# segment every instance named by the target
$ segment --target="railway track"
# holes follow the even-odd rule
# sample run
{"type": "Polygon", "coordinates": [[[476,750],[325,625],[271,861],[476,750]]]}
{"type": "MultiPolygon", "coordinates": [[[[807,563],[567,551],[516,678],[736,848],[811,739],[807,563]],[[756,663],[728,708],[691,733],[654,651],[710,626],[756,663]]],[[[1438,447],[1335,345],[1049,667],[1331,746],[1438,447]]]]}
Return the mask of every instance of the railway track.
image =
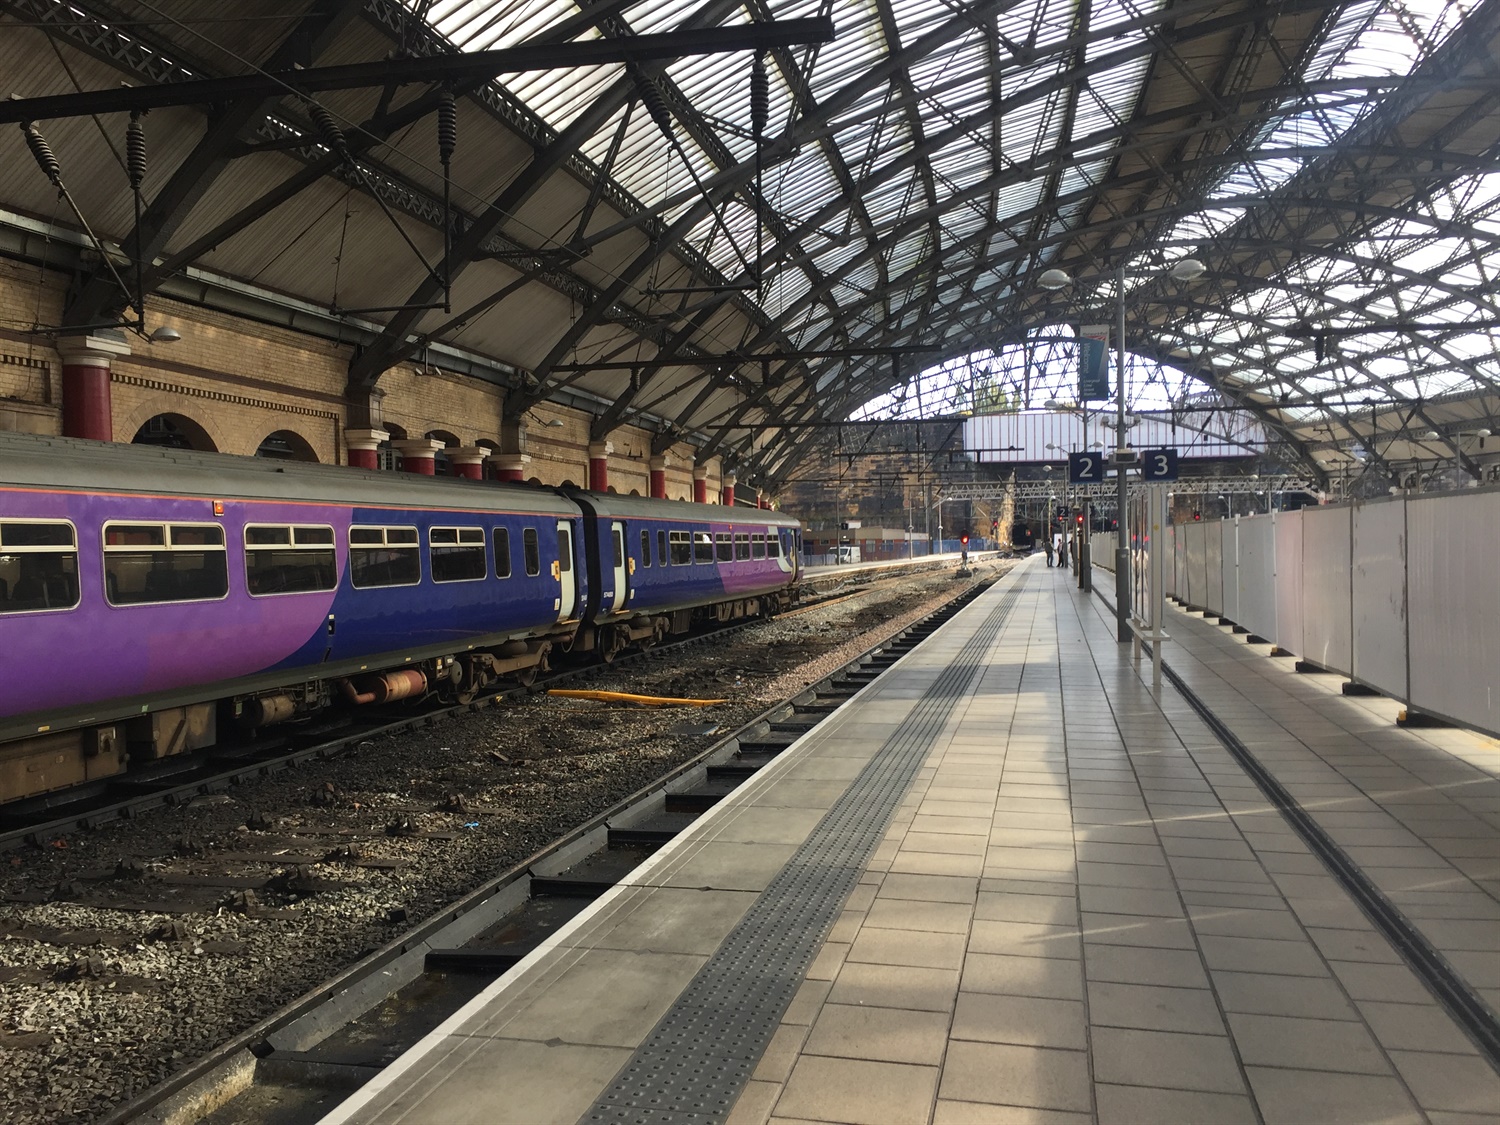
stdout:
{"type": "Polygon", "coordinates": [[[332,1104],[371,1077],[695,819],[875,678],[987,587],[975,583],[920,621],[787,700],[769,708],[703,752],[531,856],[163,1082],[117,1108],[107,1123],[185,1120],[286,1125],[317,1119],[332,1104]]]}
{"type": "MultiPolygon", "coordinates": [[[[394,706],[366,717],[358,713],[335,725],[325,722],[278,737],[214,748],[161,761],[146,769],[73,790],[0,806],[0,852],[24,846],[43,846],[61,836],[138,815],[150,809],[186,803],[219,794],[257,778],[346,754],[372,739],[433,725],[457,715],[503,705],[527,694],[601,676],[608,671],[646,662],[687,647],[719,642],[764,620],[752,617],[647,649],[622,654],[609,664],[589,663],[552,672],[527,686],[511,685],[464,703],[423,705],[420,709],[394,706]]],[[[783,617],[841,602],[869,589],[872,583],[809,601],[783,617]]]]}

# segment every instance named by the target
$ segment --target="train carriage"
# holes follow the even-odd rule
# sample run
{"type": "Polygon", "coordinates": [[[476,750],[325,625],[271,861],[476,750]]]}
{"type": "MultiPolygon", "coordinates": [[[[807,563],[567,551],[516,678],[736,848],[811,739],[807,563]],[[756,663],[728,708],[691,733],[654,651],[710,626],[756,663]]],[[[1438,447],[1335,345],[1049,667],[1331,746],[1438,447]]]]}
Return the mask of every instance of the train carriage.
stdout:
{"type": "Polygon", "coordinates": [[[608,660],[632,642],[653,643],[669,633],[685,633],[695,614],[723,622],[745,616],[774,613],[788,604],[798,567],[795,539],[800,525],[796,520],[771,510],[673,502],[587,492],[568,493],[584,511],[587,557],[598,562],[589,584],[596,593],[585,610],[586,620],[595,628],[594,644],[608,660]]]}
{"type": "Polygon", "coordinates": [[[607,660],[632,643],[651,644],[694,623],[774,612],[789,602],[797,573],[796,522],[773,512],[0,433],[0,648],[7,653],[0,697],[0,801],[46,792],[119,773],[129,759],[156,758],[213,745],[226,722],[243,731],[309,716],[341,700],[354,706],[430,696],[462,702],[502,675],[529,681],[558,652],[597,652],[607,660]]]}

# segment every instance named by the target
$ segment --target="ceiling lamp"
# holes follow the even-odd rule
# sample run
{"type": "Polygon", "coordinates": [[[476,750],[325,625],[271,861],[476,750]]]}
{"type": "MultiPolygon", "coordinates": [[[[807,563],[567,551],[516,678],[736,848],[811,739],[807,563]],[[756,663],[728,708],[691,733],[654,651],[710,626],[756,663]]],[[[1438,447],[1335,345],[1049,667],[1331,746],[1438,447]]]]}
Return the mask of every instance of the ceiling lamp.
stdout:
{"type": "Polygon", "coordinates": [[[1057,268],[1050,268],[1042,273],[1038,279],[1038,283],[1042,288],[1055,291],[1065,287],[1072,281],[1066,272],[1057,268]]]}
{"type": "Polygon", "coordinates": [[[1170,270],[1170,277],[1180,282],[1191,282],[1200,277],[1206,270],[1204,263],[1194,258],[1184,258],[1175,263],[1170,270]]]}

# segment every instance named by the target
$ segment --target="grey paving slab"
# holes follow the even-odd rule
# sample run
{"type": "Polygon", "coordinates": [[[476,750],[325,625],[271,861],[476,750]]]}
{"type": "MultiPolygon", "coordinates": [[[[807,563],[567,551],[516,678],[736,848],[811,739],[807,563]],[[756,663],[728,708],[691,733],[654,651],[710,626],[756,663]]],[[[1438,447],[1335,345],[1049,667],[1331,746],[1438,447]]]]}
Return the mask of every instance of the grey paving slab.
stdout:
{"type": "MultiPolygon", "coordinates": [[[[1058,574],[1032,565],[1015,583],[1020,592],[967,696],[956,700],[727,1119],[736,1125],[772,1122],[973,1123],[1422,1121],[1500,1125],[1500,1081],[1277,812],[1179,698],[1154,698],[1099,608],[1058,574]]],[[[669,856],[557,945],[553,958],[499,991],[495,1008],[448,1032],[408,1077],[338,1121],[412,1121],[413,1097],[438,1122],[444,1068],[464,1102],[454,1120],[482,1120],[506,1066],[552,1058],[570,1096],[527,1110],[533,1120],[575,1120],[626,1060],[625,1027],[638,1038],[771,878],[867,759],[962,648],[963,629],[949,629],[857,719],[846,716],[822,759],[814,751],[788,771],[787,786],[760,785],[669,856]],[[478,1043],[520,1046],[479,1074],[461,1057],[478,1043]],[[629,985],[609,981],[608,957],[642,958],[629,985]],[[599,1013],[579,1016],[589,989],[618,992],[599,1013]],[[703,895],[702,930],[672,907],[703,895]],[[660,896],[661,914],[633,933],[631,921],[653,909],[635,895],[660,896]],[[548,1056],[544,1032],[569,1048],[548,1056]]],[[[1417,757],[1377,705],[1350,704],[1325,689],[1287,691],[1243,642],[1217,642],[1200,620],[1188,647],[1230,718],[1406,908],[1451,947],[1457,962],[1500,995],[1500,783],[1480,794],[1470,743],[1447,765],[1441,740],[1427,740],[1417,757]],[[1432,786],[1476,786],[1462,804],[1432,786]]]]}

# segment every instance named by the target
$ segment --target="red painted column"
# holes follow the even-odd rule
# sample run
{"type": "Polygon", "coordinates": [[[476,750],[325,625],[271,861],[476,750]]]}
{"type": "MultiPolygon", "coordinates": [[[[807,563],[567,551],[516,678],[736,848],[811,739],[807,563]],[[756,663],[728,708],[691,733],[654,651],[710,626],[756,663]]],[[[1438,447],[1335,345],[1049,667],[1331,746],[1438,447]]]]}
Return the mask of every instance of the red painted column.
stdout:
{"type": "Polygon", "coordinates": [[[700,504],[707,503],[707,480],[708,470],[706,465],[695,465],[692,471],[693,487],[693,501],[700,504]]]}
{"type": "Polygon", "coordinates": [[[601,493],[608,492],[608,456],[613,450],[612,444],[606,440],[601,442],[591,442],[588,447],[589,490],[601,493]]]}
{"type": "Polygon", "coordinates": [[[652,499],[667,499],[666,474],[667,460],[665,455],[651,457],[649,464],[649,494],[652,499]]]}
{"type": "Polygon", "coordinates": [[[378,446],[389,439],[389,434],[386,430],[371,428],[345,429],[344,435],[347,452],[347,466],[370,470],[378,470],[378,446]]]}
{"type": "Polygon", "coordinates": [[[444,447],[444,443],[435,439],[420,438],[399,440],[393,443],[402,456],[402,471],[419,475],[435,476],[435,452],[444,447]]]}
{"type": "Polygon", "coordinates": [[[526,479],[525,468],[530,460],[530,455],[518,453],[503,453],[490,456],[488,460],[496,469],[496,482],[520,483],[526,479]]]}
{"type": "Polygon", "coordinates": [[[737,480],[736,474],[730,473],[723,476],[721,491],[721,505],[733,508],[735,501],[735,488],[737,480]]]}
{"type": "Polygon", "coordinates": [[[448,456],[454,468],[454,476],[472,480],[483,480],[483,463],[488,452],[484,447],[468,446],[448,450],[448,456]]]}
{"type": "Polygon", "coordinates": [[[118,339],[97,334],[59,339],[57,345],[61,358],[62,410],[62,436],[104,441],[113,441],[111,367],[114,356],[131,354],[122,334],[118,339]]]}

